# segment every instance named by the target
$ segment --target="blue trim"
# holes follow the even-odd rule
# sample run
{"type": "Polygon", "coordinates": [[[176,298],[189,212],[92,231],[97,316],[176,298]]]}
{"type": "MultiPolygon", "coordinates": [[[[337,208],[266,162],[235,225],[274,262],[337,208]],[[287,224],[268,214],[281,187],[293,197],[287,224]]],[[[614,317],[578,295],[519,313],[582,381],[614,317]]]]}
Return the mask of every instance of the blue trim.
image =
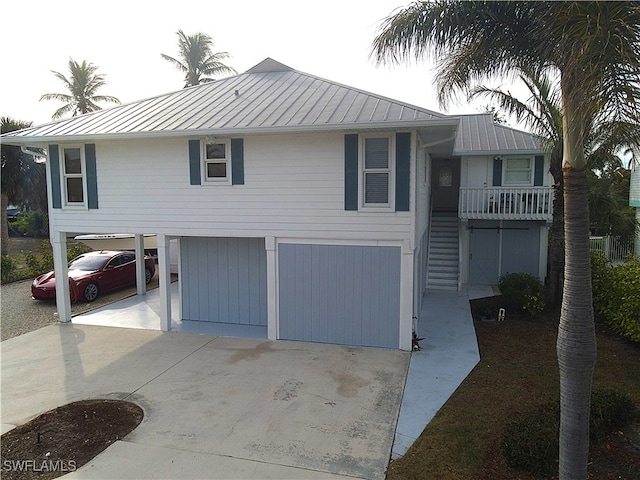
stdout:
{"type": "Polygon", "coordinates": [[[410,203],[410,157],[411,133],[396,133],[396,166],[395,211],[409,211],[410,203]]]}
{"type": "Polygon", "coordinates": [[[494,158],[493,169],[493,186],[501,186],[502,184],[502,160],[499,156],[494,158]]]}
{"type": "Polygon", "coordinates": [[[543,186],[544,168],[544,156],[535,156],[534,179],[534,186],[543,186]]]}
{"type": "Polygon", "coordinates": [[[98,209],[98,197],[97,178],[96,155],[95,144],[85,144],[86,182],[87,180],[87,204],[89,209],[98,209]]]}
{"type": "Polygon", "coordinates": [[[345,210],[354,211],[358,211],[358,178],[359,174],[358,161],[358,134],[348,134],[344,136],[345,148],[345,176],[344,180],[345,184],[345,195],[344,199],[345,203],[345,210]]]}
{"type": "Polygon", "coordinates": [[[189,149],[188,147],[189,161],[190,183],[192,185],[201,185],[200,149],[200,140],[189,140],[189,149]]]}
{"type": "Polygon", "coordinates": [[[59,152],[59,146],[56,144],[50,144],[48,147],[51,180],[52,202],[52,208],[62,208],[61,193],[60,165],[59,152]]]}
{"type": "Polygon", "coordinates": [[[243,139],[231,139],[231,161],[232,181],[232,185],[244,185],[244,156],[243,139]]]}

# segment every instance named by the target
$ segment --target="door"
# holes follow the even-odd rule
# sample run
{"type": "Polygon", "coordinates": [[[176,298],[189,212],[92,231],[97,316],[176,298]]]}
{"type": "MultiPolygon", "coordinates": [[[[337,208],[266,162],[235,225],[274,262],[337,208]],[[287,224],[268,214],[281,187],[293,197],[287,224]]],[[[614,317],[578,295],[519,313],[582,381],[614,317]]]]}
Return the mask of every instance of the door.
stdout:
{"type": "Polygon", "coordinates": [[[470,248],[469,269],[469,284],[475,284],[493,285],[497,284],[499,275],[499,261],[500,235],[499,222],[483,222],[482,227],[472,226],[469,227],[470,248]]]}
{"type": "Polygon", "coordinates": [[[432,210],[438,212],[458,212],[458,200],[460,181],[460,164],[459,160],[449,159],[432,159],[432,210]]]}
{"type": "Polygon", "coordinates": [[[399,348],[400,273],[401,251],[399,247],[385,246],[366,246],[287,244],[278,245],[279,298],[279,339],[348,345],[399,348]]]}

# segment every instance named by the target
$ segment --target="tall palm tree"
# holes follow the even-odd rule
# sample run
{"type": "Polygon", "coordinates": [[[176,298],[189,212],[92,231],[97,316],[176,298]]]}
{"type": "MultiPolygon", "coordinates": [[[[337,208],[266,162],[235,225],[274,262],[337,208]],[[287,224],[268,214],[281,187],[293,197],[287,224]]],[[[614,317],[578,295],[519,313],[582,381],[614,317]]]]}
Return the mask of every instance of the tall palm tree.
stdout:
{"type": "Polygon", "coordinates": [[[436,0],[432,2],[416,2],[385,19],[374,41],[373,52],[379,62],[400,62],[414,56],[419,59],[433,55],[438,62],[437,84],[441,102],[445,102],[459,90],[468,91],[471,85],[488,78],[508,75],[532,66],[558,75],[562,100],[564,201],[565,205],[565,280],[557,344],[561,390],[560,451],[559,476],[561,480],[587,478],[587,463],[589,446],[589,409],[596,349],[589,256],[589,224],[587,170],[584,144],[591,126],[615,118],[621,121],[637,122],[640,97],[640,1],[620,2],[452,1],[436,0]]]}
{"type": "Polygon", "coordinates": [[[62,81],[69,93],[49,93],[41,96],[40,101],[45,100],[58,100],[66,103],[54,113],[51,119],[57,119],[70,112],[74,116],[102,109],[95,102],[111,102],[119,104],[120,102],[116,97],[104,95],[98,95],[95,93],[107,83],[104,75],[96,73],[98,67],[85,61],[79,63],[70,58],[68,63],[69,75],[69,79],[60,72],[52,71],[56,77],[62,81]]]}
{"type": "MultiPolygon", "coordinates": [[[[508,91],[484,86],[475,86],[469,93],[470,100],[479,96],[489,97],[506,113],[514,116],[539,136],[550,156],[550,168],[554,181],[554,204],[549,253],[549,277],[548,296],[551,303],[558,304],[562,297],[562,275],[564,267],[564,211],[562,161],[563,155],[562,108],[559,91],[556,84],[546,74],[528,67],[517,75],[526,87],[530,95],[527,100],[521,100],[508,91]]],[[[605,172],[618,169],[622,164],[618,153],[637,141],[640,124],[615,121],[592,125],[590,131],[586,132],[585,151],[589,169],[605,172]]],[[[593,226],[594,213],[598,213],[599,224],[608,224],[615,223],[622,228],[615,231],[634,232],[635,220],[622,212],[626,200],[610,194],[603,181],[596,182],[599,177],[590,176],[590,215],[593,226]]]]}
{"type": "Polygon", "coordinates": [[[562,296],[562,275],[564,267],[564,209],[562,159],[563,155],[562,144],[562,109],[560,99],[560,93],[546,73],[535,69],[528,66],[517,76],[526,87],[530,96],[526,101],[516,98],[510,92],[478,85],[469,91],[470,100],[479,96],[487,96],[496,101],[501,109],[523,123],[541,139],[550,157],[550,170],[554,181],[553,214],[549,252],[549,271],[548,300],[553,304],[559,304],[562,296]]]}
{"type": "MultiPolygon", "coordinates": [[[[46,210],[46,189],[45,164],[36,164],[32,156],[23,153],[20,147],[2,144],[1,149],[1,173],[0,177],[1,191],[1,253],[4,255],[8,254],[8,222],[6,209],[9,204],[20,204],[28,201],[33,203],[36,208],[43,208],[42,198],[44,198],[44,206],[46,210]]],[[[0,117],[0,133],[5,133],[26,128],[31,126],[31,122],[20,121],[7,117],[0,117]]]]}
{"type": "Polygon", "coordinates": [[[202,33],[197,33],[187,36],[180,28],[177,33],[179,38],[178,43],[179,52],[178,59],[162,53],[161,57],[171,63],[179,70],[185,73],[185,88],[214,80],[211,76],[221,74],[230,73],[228,74],[236,73],[236,71],[222,62],[230,56],[228,52],[212,52],[213,44],[213,40],[209,35],[202,33]]]}

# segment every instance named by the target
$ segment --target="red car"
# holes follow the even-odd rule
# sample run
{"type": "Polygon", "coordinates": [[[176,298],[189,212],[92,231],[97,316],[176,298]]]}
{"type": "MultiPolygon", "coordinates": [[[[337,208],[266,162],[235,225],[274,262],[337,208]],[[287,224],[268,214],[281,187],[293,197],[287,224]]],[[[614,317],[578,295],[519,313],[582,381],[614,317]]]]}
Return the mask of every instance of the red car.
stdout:
{"type": "MultiPolygon", "coordinates": [[[[95,251],[80,255],[69,263],[68,271],[70,286],[71,301],[75,302],[83,299],[90,302],[95,300],[99,294],[131,285],[135,285],[136,281],[135,253],[128,251],[95,251]]],[[[55,273],[51,271],[37,277],[33,282],[31,288],[32,295],[35,299],[44,300],[55,299],[55,273]]],[[[155,272],[155,265],[153,257],[145,256],[145,282],[149,283],[155,272]]]]}

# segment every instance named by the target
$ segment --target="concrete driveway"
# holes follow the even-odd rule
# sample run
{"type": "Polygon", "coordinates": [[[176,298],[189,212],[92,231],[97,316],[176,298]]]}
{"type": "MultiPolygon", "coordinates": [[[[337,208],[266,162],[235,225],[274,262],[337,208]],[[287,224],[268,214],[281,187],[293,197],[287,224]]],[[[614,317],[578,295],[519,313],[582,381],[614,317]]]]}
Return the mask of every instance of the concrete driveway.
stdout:
{"type": "Polygon", "coordinates": [[[1,342],[1,419],[3,432],[57,406],[86,398],[124,398],[140,404],[146,416],[137,429],[67,478],[344,478],[383,479],[388,463],[410,358],[409,352],[227,337],[67,324],[51,326],[1,342]]]}

